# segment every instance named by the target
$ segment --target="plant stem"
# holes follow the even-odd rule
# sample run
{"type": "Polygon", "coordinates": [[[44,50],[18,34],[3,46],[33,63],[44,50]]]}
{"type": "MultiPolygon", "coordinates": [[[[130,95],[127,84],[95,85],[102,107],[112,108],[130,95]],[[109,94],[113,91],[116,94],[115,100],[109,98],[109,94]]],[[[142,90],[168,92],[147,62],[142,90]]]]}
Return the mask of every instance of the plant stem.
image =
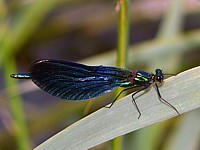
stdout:
{"type": "Polygon", "coordinates": [[[11,90],[8,90],[7,94],[11,97],[8,102],[9,102],[9,105],[12,117],[12,125],[15,138],[16,136],[17,149],[24,150],[26,150],[31,149],[29,140],[28,131],[27,127],[23,110],[22,101],[20,97],[18,96],[16,96],[18,92],[16,87],[14,88],[8,88],[9,87],[14,87],[12,86],[16,85],[16,80],[11,79],[9,75],[11,70],[15,70],[14,58],[5,58],[3,63],[4,73],[5,78],[4,76],[6,87],[11,90]]]}
{"type": "MultiPolygon", "coordinates": [[[[127,66],[127,55],[129,40],[129,0],[119,0],[118,2],[119,8],[118,33],[118,37],[117,54],[117,66],[124,68],[127,66]]],[[[122,137],[118,137],[114,139],[113,142],[112,147],[113,145],[113,150],[118,150],[122,149],[122,137]]]]}
{"type": "Polygon", "coordinates": [[[127,53],[129,41],[129,0],[119,0],[120,9],[119,12],[119,16],[118,33],[118,39],[117,56],[117,66],[122,67],[126,67],[127,65],[127,53]]]}

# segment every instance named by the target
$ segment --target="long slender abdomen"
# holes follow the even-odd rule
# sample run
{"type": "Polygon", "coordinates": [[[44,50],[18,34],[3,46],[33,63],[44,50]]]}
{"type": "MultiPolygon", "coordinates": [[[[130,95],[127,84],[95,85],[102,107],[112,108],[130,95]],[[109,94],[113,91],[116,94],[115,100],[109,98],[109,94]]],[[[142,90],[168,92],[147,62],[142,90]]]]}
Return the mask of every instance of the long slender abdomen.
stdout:
{"type": "Polygon", "coordinates": [[[10,76],[11,78],[20,79],[30,79],[31,78],[29,73],[18,73],[14,74],[11,74],[10,76]]]}

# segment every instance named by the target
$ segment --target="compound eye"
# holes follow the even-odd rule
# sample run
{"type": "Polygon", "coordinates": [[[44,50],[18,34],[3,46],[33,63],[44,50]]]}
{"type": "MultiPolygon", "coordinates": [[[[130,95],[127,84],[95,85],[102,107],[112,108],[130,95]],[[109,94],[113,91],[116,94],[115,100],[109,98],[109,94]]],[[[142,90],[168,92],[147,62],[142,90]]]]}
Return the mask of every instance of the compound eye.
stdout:
{"type": "Polygon", "coordinates": [[[162,76],[156,76],[156,81],[160,82],[164,81],[163,80],[162,76]]]}

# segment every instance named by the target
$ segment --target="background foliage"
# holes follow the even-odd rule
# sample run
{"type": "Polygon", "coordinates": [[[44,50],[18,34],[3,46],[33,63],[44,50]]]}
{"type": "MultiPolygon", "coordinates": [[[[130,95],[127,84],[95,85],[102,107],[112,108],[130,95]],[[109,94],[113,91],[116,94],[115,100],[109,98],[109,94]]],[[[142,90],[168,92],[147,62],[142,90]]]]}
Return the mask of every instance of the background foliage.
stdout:
{"type": "MultiPolygon", "coordinates": [[[[0,0],[0,58],[1,74],[0,78],[1,82],[0,101],[0,149],[32,149],[59,131],[83,117],[109,103],[115,93],[108,94],[91,102],[87,101],[78,103],[62,101],[52,97],[40,90],[29,81],[21,81],[18,85],[16,80],[10,79],[9,75],[14,72],[26,72],[30,63],[37,59],[51,58],[58,59],[65,59],[75,61],[80,61],[92,65],[115,65],[116,61],[115,52],[111,49],[116,49],[117,43],[118,8],[117,1],[88,0],[87,2],[78,0],[34,0],[30,1],[20,0],[12,0],[8,1],[0,0]]],[[[132,0],[130,4],[130,45],[127,63],[129,68],[139,68],[151,72],[156,68],[161,68],[168,73],[177,73],[199,65],[200,55],[200,19],[200,2],[196,0],[174,0],[169,1],[155,0],[154,1],[144,0],[140,1],[132,0]]],[[[191,149],[199,149],[199,140],[200,126],[196,126],[197,118],[194,116],[199,116],[199,109],[188,114],[182,115],[164,122],[153,125],[126,135],[122,139],[122,145],[124,149],[188,149],[182,145],[189,145],[191,149]]],[[[92,149],[111,149],[111,143],[107,142],[92,149]]]]}

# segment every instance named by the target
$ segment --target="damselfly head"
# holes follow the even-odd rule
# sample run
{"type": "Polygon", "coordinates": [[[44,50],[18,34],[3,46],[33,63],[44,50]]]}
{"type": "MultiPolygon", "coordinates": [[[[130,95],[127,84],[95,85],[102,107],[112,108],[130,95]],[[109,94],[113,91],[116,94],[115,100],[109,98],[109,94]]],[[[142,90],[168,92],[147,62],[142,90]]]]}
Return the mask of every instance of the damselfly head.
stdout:
{"type": "Polygon", "coordinates": [[[161,83],[162,81],[163,83],[164,77],[164,76],[161,69],[156,69],[155,72],[156,73],[154,79],[156,81],[161,83]]]}

